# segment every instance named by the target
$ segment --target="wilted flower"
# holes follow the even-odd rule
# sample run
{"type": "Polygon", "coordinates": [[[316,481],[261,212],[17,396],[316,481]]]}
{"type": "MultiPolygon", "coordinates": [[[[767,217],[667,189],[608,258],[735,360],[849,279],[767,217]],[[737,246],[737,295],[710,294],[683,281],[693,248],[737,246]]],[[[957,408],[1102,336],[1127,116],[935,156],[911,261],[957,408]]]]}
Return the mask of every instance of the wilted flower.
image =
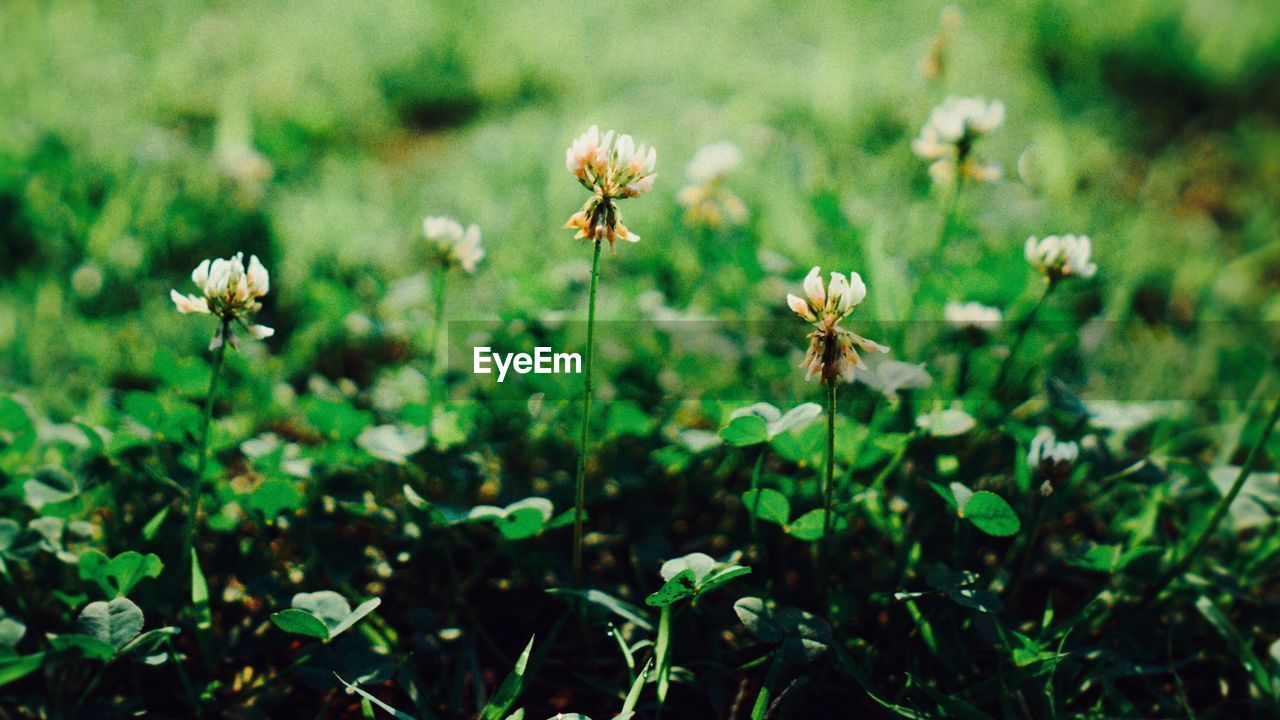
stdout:
{"type": "Polygon", "coordinates": [[[737,224],[746,219],[746,207],[736,195],[723,186],[724,181],[741,163],[741,153],[733,143],[721,142],[701,148],[695,155],[685,172],[692,183],[679,191],[678,200],[686,209],[685,221],[691,224],[704,223],[714,228],[727,222],[737,224]]]}
{"type": "MultiPolygon", "coordinates": [[[[238,253],[230,259],[203,260],[193,272],[191,278],[203,295],[185,295],[171,289],[171,298],[180,313],[216,314],[229,327],[232,322],[238,323],[257,339],[264,339],[274,334],[274,329],[261,325],[249,323],[250,316],[263,307],[259,301],[269,290],[269,274],[256,256],[251,256],[248,269],[243,266],[243,253],[238,253]]],[[[210,349],[219,348],[224,340],[220,327],[211,342],[210,349]]],[[[227,340],[234,347],[238,346],[234,332],[227,340]]]]}
{"type": "Polygon", "coordinates": [[[807,368],[806,381],[819,374],[822,380],[834,382],[837,378],[850,382],[854,381],[855,369],[867,370],[856,349],[886,353],[888,348],[839,326],[844,317],[860,304],[866,296],[866,287],[859,274],[854,272],[847,278],[839,273],[831,273],[829,283],[825,288],[820,275],[820,268],[815,266],[806,277],[803,284],[805,299],[788,293],[787,301],[790,308],[816,329],[808,335],[811,343],[802,366],[807,368]]]}
{"type": "Polygon", "coordinates": [[[932,111],[920,135],[912,144],[913,151],[922,159],[932,161],[928,171],[935,182],[946,183],[954,180],[958,169],[961,178],[981,182],[991,182],[1001,178],[1001,170],[997,164],[982,164],[974,157],[973,146],[978,138],[994,131],[1003,125],[1006,107],[999,101],[988,102],[982,99],[949,97],[932,111]]]}
{"type": "Polygon", "coordinates": [[[424,219],[423,232],[430,249],[435,255],[437,260],[446,267],[458,266],[468,273],[474,273],[477,265],[486,255],[480,243],[481,237],[479,226],[473,223],[464,230],[463,226],[454,218],[439,216],[430,216],[424,219]]]}
{"type": "Polygon", "coordinates": [[[945,73],[953,35],[962,23],[963,13],[960,8],[953,5],[947,5],[941,12],[939,30],[931,42],[925,55],[920,62],[920,72],[926,79],[931,80],[938,78],[945,73]]]}
{"type": "Polygon", "coordinates": [[[975,330],[980,331],[991,331],[1002,321],[1002,314],[999,309],[976,302],[963,303],[955,301],[949,301],[944,308],[944,316],[947,322],[955,329],[961,331],[975,330]]]}
{"type": "Polygon", "coordinates": [[[1079,455],[1079,447],[1076,442],[1058,440],[1050,429],[1041,427],[1032,441],[1028,454],[1028,464],[1045,479],[1041,489],[1042,494],[1051,494],[1054,484],[1066,480],[1079,455]]]}
{"type": "Polygon", "coordinates": [[[597,242],[606,238],[612,246],[618,238],[636,243],[641,238],[624,227],[616,202],[620,199],[636,197],[650,190],[656,177],[654,173],[656,150],[634,142],[630,135],[615,136],[614,130],[602,135],[594,124],[587,132],[575,139],[566,154],[566,166],[582,185],[594,194],[567,222],[564,227],[577,229],[576,237],[597,242]]]}
{"type": "Polygon", "coordinates": [[[1039,240],[1033,236],[1028,238],[1025,247],[1025,258],[1039,272],[1045,275],[1051,283],[1068,276],[1091,277],[1096,273],[1097,266],[1090,261],[1091,242],[1088,236],[1067,234],[1061,236],[1051,235],[1039,240]]]}

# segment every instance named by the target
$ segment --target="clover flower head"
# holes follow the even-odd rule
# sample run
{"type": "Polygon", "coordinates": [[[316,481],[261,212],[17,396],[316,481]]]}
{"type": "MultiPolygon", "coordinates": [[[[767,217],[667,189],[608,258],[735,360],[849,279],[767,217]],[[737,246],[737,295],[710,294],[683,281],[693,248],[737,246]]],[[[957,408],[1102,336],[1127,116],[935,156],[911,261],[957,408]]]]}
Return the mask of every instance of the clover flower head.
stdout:
{"type": "Polygon", "coordinates": [[[1065,480],[1069,475],[1079,456],[1079,445],[1071,441],[1059,441],[1049,428],[1041,427],[1032,441],[1028,453],[1028,464],[1043,477],[1048,490],[1042,487],[1042,494],[1051,494],[1053,484],[1065,480]]]}
{"type": "Polygon", "coordinates": [[[808,336],[810,343],[802,367],[806,368],[806,381],[817,375],[825,381],[834,382],[837,378],[853,383],[856,371],[868,369],[857,351],[885,353],[890,349],[840,326],[841,321],[866,298],[867,289],[859,274],[853,271],[847,278],[841,273],[830,273],[830,282],[824,285],[819,268],[814,266],[803,282],[804,297],[787,294],[788,306],[815,329],[808,336]]]}
{"type": "Polygon", "coordinates": [[[738,147],[732,142],[724,141],[705,146],[697,151],[685,170],[690,181],[697,184],[704,184],[722,179],[732,173],[741,165],[742,155],[738,147]]]}
{"type": "Polygon", "coordinates": [[[618,238],[636,243],[640,237],[630,231],[622,224],[617,200],[637,197],[651,190],[655,179],[656,150],[642,143],[637,144],[630,135],[616,135],[613,130],[601,135],[598,127],[593,125],[588,131],[574,140],[566,152],[566,167],[592,195],[578,212],[571,216],[564,227],[578,230],[575,237],[596,241],[607,239],[612,246],[618,238]]]}
{"type": "Polygon", "coordinates": [[[686,208],[685,221],[691,225],[704,224],[711,227],[719,227],[725,224],[740,224],[746,219],[747,211],[745,204],[732,192],[724,186],[724,180],[740,165],[742,157],[738,147],[730,142],[719,142],[699,149],[685,171],[691,182],[678,193],[677,200],[686,208]]]}
{"type": "Polygon", "coordinates": [[[423,232],[429,246],[439,261],[446,267],[458,266],[468,273],[474,273],[478,264],[484,258],[485,253],[481,245],[481,235],[479,227],[474,223],[465,228],[455,219],[442,216],[428,216],[423,223],[423,232]]]}
{"type": "MultiPolygon", "coordinates": [[[[268,272],[255,255],[251,256],[248,268],[243,265],[243,252],[227,259],[206,259],[196,267],[191,276],[193,282],[200,290],[200,295],[179,293],[175,288],[169,295],[180,313],[213,314],[229,325],[233,322],[238,323],[255,338],[264,339],[274,334],[273,328],[248,322],[252,315],[262,308],[260,298],[268,293],[270,285],[268,272]]],[[[220,328],[211,342],[210,349],[219,348],[224,340],[220,328]]],[[[233,347],[238,347],[236,338],[233,332],[226,340],[233,347]]]]}
{"type": "Polygon", "coordinates": [[[973,155],[973,146],[979,137],[990,134],[1002,126],[1005,118],[1005,106],[999,101],[988,102],[980,98],[949,97],[940,105],[934,108],[920,134],[912,143],[913,150],[918,157],[932,162],[928,171],[935,182],[941,184],[955,180],[957,171],[961,178],[978,182],[993,182],[1001,178],[1001,168],[993,163],[982,163],[973,155]]]}
{"type": "Polygon", "coordinates": [[[955,301],[949,301],[944,308],[944,317],[954,330],[965,331],[972,330],[988,332],[998,326],[1002,319],[1002,313],[998,308],[990,307],[978,302],[969,302],[963,303],[955,301]]]}
{"type": "Polygon", "coordinates": [[[943,8],[940,14],[939,28],[919,66],[922,76],[929,80],[937,79],[945,73],[953,35],[959,28],[963,20],[963,13],[959,7],[950,5],[943,8]]]}
{"type": "Polygon", "coordinates": [[[1051,282],[1055,282],[1065,277],[1072,276],[1090,278],[1096,273],[1097,267],[1090,259],[1091,253],[1091,242],[1089,237],[1084,235],[1065,234],[1060,236],[1052,235],[1039,239],[1033,236],[1028,238],[1024,253],[1028,262],[1051,282]]]}

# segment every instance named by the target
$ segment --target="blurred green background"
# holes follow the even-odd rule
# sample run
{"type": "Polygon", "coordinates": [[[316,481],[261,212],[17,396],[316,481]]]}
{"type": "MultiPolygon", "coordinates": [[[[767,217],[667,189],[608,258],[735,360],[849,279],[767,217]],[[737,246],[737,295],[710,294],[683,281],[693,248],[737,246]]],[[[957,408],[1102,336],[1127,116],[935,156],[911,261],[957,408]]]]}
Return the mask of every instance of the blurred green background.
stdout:
{"type": "MultiPolygon", "coordinates": [[[[934,236],[941,206],[909,144],[935,104],[951,93],[1002,99],[1008,107],[1007,126],[983,142],[983,155],[1003,165],[1006,181],[965,192],[958,241],[915,318],[937,319],[942,299],[974,299],[1008,308],[1028,285],[1021,244],[1029,234],[1084,232],[1094,237],[1100,280],[1068,298],[1059,313],[1104,321],[1094,335],[1107,382],[1138,385],[1198,371],[1179,392],[1206,391],[1232,369],[1216,342],[1197,363],[1185,356],[1208,323],[1280,318],[1280,132],[1280,11],[1268,0],[1165,2],[1000,2],[964,4],[940,74],[926,78],[920,66],[940,28],[941,3],[808,2],[648,3],[173,2],[6,1],[0,9],[0,386],[27,388],[53,416],[93,415],[111,389],[145,383],[158,364],[203,348],[209,328],[174,313],[167,296],[202,258],[243,250],[260,255],[273,274],[263,321],[278,328],[267,355],[247,349],[268,375],[301,383],[310,373],[357,378],[402,360],[403,347],[364,344],[341,319],[370,316],[413,328],[422,288],[399,281],[418,272],[421,216],[444,213],[481,225],[488,254],[476,279],[451,286],[449,317],[456,320],[581,312],[589,251],[559,227],[583,197],[563,166],[564,147],[590,124],[616,128],[659,148],[655,192],[626,206],[627,223],[646,239],[606,257],[602,318],[631,320],[642,297],[711,318],[784,318],[783,296],[811,265],[861,272],[871,288],[865,319],[901,320],[917,260],[934,236]],[[723,139],[738,144],[746,161],[728,183],[750,209],[745,226],[711,231],[684,225],[675,197],[697,148],[723,139]],[[1125,372],[1142,347],[1146,373],[1125,372]]],[[[919,348],[901,359],[929,359],[919,348]]]]}

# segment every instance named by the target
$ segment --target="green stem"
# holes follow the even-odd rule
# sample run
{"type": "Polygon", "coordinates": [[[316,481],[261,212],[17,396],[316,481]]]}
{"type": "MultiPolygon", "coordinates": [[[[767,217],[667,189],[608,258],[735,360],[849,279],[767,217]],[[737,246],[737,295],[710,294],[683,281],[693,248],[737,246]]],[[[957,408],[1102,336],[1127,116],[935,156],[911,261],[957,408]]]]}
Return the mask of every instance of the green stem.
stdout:
{"type": "Polygon", "coordinates": [[[583,409],[579,451],[576,474],[574,535],[573,548],[573,572],[576,585],[582,585],[582,549],[585,499],[585,477],[590,415],[592,395],[592,380],[594,340],[594,325],[598,276],[602,244],[601,240],[595,240],[590,282],[586,349],[585,353],[583,409]]]}
{"type": "MultiPolygon", "coordinates": [[[[192,486],[188,491],[188,510],[184,534],[184,543],[183,562],[188,564],[188,571],[193,569],[196,525],[208,461],[208,444],[212,420],[213,410],[221,372],[224,363],[226,348],[230,340],[230,318],[222,318],[220,333],[221,342],[215,352],[211,369],[211,376],[206,398],[198,451],[196,478],[192,486]]],[[[188,572],[186,576],[191,577],[192,573],[188,572]]]]}
{"type": "Polygon", "coordinates": [[[928,265],[927,271],[921,274],[920,279],[912,289],[908,300],[907,311],[903,316],[903,325],[900,344],[904,344],[906,340],[908,323],[914,310],[928,277],[932,274],[932,270],[937,264],[937,255],[945,249],[945,244],[958,207],[958,202],[963,184],[963,178],[957,173],[956,181],[950,193],[943,211],[942,219],[935,236],[926,253],[928,265]]]}
{"type": "Polygon", "coordinates": [[[991,396],[1001,391],[1011,369],[1015,359],[1037,317],[1056,285],[1053,281],[1046,281],[1043,292],[1035,305],[1022,322],[1015,340],[1003,362],[996,380],[992,388],[991,396]]]}
{"type": "Polygon", "coordinates": [[[834,489],[834,455],[836,408],[836,378],[829,378],[827,382],[827,436],[825,478],[823,493],[824,511],[820,555],[820,581],[825,593],[830,557],[830,538],[834,509],[833,505],[834,489]]]}
{"type": "Polygon", "coordinates": [[[671,652],[671,631],[672,605],[666,605],[661,608],[658,630],[654,648],[657,673],[656,677],[658,708],[658,714],[661,718],[662,708],[668,692],[670,672],[672,663],[671,652]]]}
{"type": "Polygon", "coordinates": [[[1276,402],[1266,421],[1261,436],[1251,449],[1233,484],[1215,509],[1209,520],[1186,554],[1140,599],[1139,606],[1144,606],[1159,595],[1172,581],[1187,571],[1193,561],[1208,543],[1246,482],[1256,468],[1277,424],[1280,420],[1280,398],[1276,402]]]}
{"type": "Polygon", "coordinates": [[[752,534],[754,543],[759,547],[758,524],[757,518],[760,504],[760,493],[759,493],[762,468],[766,446],[762,446],[757,455],[752,474],[751,481],[751,490],[756,494],[754,495],[755,501],[750,516],[750,530],[752,534]]]}
{"type": "Polygon", "coordinates": [[[431,373],[433,378],[439,373],[442,366],[439,344],[444,318],[446,292],[447,266],[441,265],[436,268],[433,280],[434,302],[434,313],[428,346],[431,353],[431,373]]]}

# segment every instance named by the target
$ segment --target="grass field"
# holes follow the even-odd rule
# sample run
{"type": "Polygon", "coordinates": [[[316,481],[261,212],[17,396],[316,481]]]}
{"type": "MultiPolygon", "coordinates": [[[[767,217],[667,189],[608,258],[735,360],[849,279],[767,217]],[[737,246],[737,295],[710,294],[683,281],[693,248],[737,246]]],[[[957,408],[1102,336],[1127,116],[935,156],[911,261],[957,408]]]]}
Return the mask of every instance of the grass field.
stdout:
{"type": "Polygon", "coordinates": [[[937,2],[498,3],[7,0],[0,8],[0,720],[44,718],[864,718],[1272,718],[1280,716],[1280,446],[1280,9],[1265,0],[937,2]],[[533,354],[538,346],[579,358],[580,373],[475,373],[476,349],[533,354]]]}

